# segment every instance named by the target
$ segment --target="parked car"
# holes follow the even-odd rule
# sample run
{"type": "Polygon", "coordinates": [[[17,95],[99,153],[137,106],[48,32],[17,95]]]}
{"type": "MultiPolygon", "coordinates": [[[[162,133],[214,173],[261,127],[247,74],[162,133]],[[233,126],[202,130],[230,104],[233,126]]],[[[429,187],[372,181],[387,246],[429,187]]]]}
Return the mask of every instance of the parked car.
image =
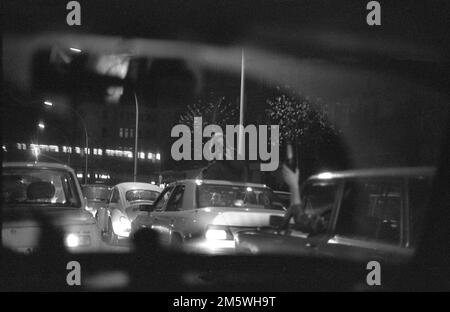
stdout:
{"type": "Polygon", "coordinates": [[[408,259],[414,251],[421,221],[429,195],[434,170],[430,168],[390,168],[382,169],[356,170],[337,172],[327,172],[312,176],[303,185],[301,193],[305,222],[290,223],[282,228],[276,228],[282,223],[280,218],[272,217],[271,222],[274,228],[239,232],[236,236],[237,251],[254,254],[281,253],[322,256],[358,260],[376,260],[394,262],[401,262],[408,259]],[[319,224],[322,226],[311,226],[319,224]]]}
{"type": "Polygon", "coordinates": [[[132,223],[132,233],[143,227],[150,228],[158,232],[162,243],[177,248],[181,247],[185,250],[204,253],[223,253],[234,252],[234,235],[238,230],[268,226],[270,215],[284,216],[285,210],[282,205],[274,202],[274,195],[271,189],[261,184],[244,183],[214,180],[184,180],[170,184],[165,188],[153,206],[142,207],[145,212],[139,214],[132,223]]]}
{"type": "Polygon", "coordinates": [[[31,163],[23,162],[3,163],[2,182],[2,245],[11,249],[28,253],[33,252],[42,240],[48,238],[50,247],[58,245],[54,238],[45,236],[44,226],[49,223],[63,233],[65,247],[74,252],[83,251],[96,251],[100,247],[101,237],[94,218],[91,214],[84,209],[85,205],[80,186],[73,170],[69,166],[53,163],[35,162],[31,163]]]}
{"type": "Polygon", "coordinates": [[[155,185],[147,183],[128,182],[118,184],[113,187],[105,209],[100,209],[98,215],[98,224],[107,241],[112,244],[117,244],[121,240],[127,239],[129,236],[131,228],[131,223],[138,213],[140,208],[145,206],[152,205],[161,192],[161,188],[155,185]]]}
{"type": "Polygon", "coordinates": [[[108,199],[110,195],[111,188],[104,184],[89,184],[87,185],[82,185],[82,191],[84,196],[86,200],[86,210],[90,212],[93,216],[97,218],[97,210],[100,208],[106,208],[106,204],[108,199]]]}

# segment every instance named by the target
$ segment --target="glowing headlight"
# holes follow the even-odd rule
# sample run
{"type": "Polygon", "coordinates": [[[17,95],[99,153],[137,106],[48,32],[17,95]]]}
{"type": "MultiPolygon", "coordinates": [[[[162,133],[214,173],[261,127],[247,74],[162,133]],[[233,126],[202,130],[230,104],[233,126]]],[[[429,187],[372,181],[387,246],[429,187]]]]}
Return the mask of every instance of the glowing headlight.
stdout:
{"type": "Polygon", "coordinates": [[[120,223],[125,226],[131,226],[131,223],[128,218],[124,217],[125,216],[121,216],[119,219],[120,223]]]}
{"type": "Polygon", "coordinates": [[[66,246],[69,247],[77,247],[79,244],[79,237],[75,234],[69,234],[66,238],[66,246]]]}
{"type": "Polygon", "coordinates": [[[66,236],[65,245],[70,248],[72,248],[82,246],[87,246],[91,244],[91,239],[89,235],[79,235],[72,233],[66,236]]]}

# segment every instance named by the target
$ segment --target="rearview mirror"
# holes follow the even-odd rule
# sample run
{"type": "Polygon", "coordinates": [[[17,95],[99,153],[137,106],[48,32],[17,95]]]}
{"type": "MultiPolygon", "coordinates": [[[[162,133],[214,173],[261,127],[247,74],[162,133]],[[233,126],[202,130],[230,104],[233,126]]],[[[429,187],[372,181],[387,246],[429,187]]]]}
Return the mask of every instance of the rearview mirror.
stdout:
{"type": "Polygon", "coordinates": [[[282,226],[284,220],[284,216],[272,215],[269,217],[269,225],[272,227],[278,228],[282,226]]]}

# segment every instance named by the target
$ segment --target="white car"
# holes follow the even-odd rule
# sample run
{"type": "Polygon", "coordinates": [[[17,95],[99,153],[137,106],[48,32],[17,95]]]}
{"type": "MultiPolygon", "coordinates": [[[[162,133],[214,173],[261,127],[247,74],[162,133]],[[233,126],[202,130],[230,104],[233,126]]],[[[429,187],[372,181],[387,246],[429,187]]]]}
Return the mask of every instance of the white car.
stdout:
{"type": "Polygon", "coordinates": [[[115,185],[108,200],[106,209],[101,209],[98,213],[97,218],[99,227],[106,239],[111,244],[116,244],[120,241],[128,238],[131,230],[131,223],[139,211],[143,206],[152,205],[161,192],[162,189],[155,185],[147,183],[130,182],[126,182],[115,185]]]}
{"type": "MultiPolygon", "coordinates": [[[[36,162],[7,162],[2,164],[2,246],[12,250],[27,253],[32,253],[41,246],[39,240],[43,239],[45,231],[45,221],[64,235],[64,244],[67,251],[75,253],[82,252],[95,252],[99,250],[101,243],[101,236],[92,214],[84,209],[86,205],[80,186],[73,169],[65,165],[56,163],[36,162]]],[[[49,236],[47,243],[53,248],[58,246],[56,238],[49,236]]]]}
{"type": "Polygon", "coordinates": [[[187,251],[191,251],[210,254],[225,253],[234,253],[235,247],[234,237],[235,233],[241,230],[269,226],[270,215],[284,216],[286,208],[281,204],[277,202],[272,190],[264,185],[260,184],[246,183],[212,180],[184,180],[168,185],[152,207],[142,207],[143,212],[138,215],[132,223],[132,233],[142,228],[150,228],[158,232],[162,243],[177,248],[181,248],[187,251]]]}

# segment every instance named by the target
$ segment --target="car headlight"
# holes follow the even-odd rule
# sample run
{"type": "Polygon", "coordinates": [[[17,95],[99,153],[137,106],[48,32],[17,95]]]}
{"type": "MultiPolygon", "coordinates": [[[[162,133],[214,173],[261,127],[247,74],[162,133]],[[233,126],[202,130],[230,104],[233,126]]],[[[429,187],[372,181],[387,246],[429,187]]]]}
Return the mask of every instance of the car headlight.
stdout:
{"type": "Polygon", "coordinates": [[[122,215],[119,219],[119,221],[123,226],[127,227],[131,227],[131,223],[128,218],[127,218],[123,216],[122,215]]]}
{"type": "Polygon", "coordinates": [[[233,236],[229,228],[222,226],[208,226],[208,227],[205,234],[206,239],[211,240],[233,240],[233,236]]]}
{"type": "Polygon", "coordinates": [[[65,241],[65,245],[70,248],[72,248],[82,246],[87,246],[91,244],[91,239],[89,235],[80,235],[73,233],[67,235],[65,241]]]}

